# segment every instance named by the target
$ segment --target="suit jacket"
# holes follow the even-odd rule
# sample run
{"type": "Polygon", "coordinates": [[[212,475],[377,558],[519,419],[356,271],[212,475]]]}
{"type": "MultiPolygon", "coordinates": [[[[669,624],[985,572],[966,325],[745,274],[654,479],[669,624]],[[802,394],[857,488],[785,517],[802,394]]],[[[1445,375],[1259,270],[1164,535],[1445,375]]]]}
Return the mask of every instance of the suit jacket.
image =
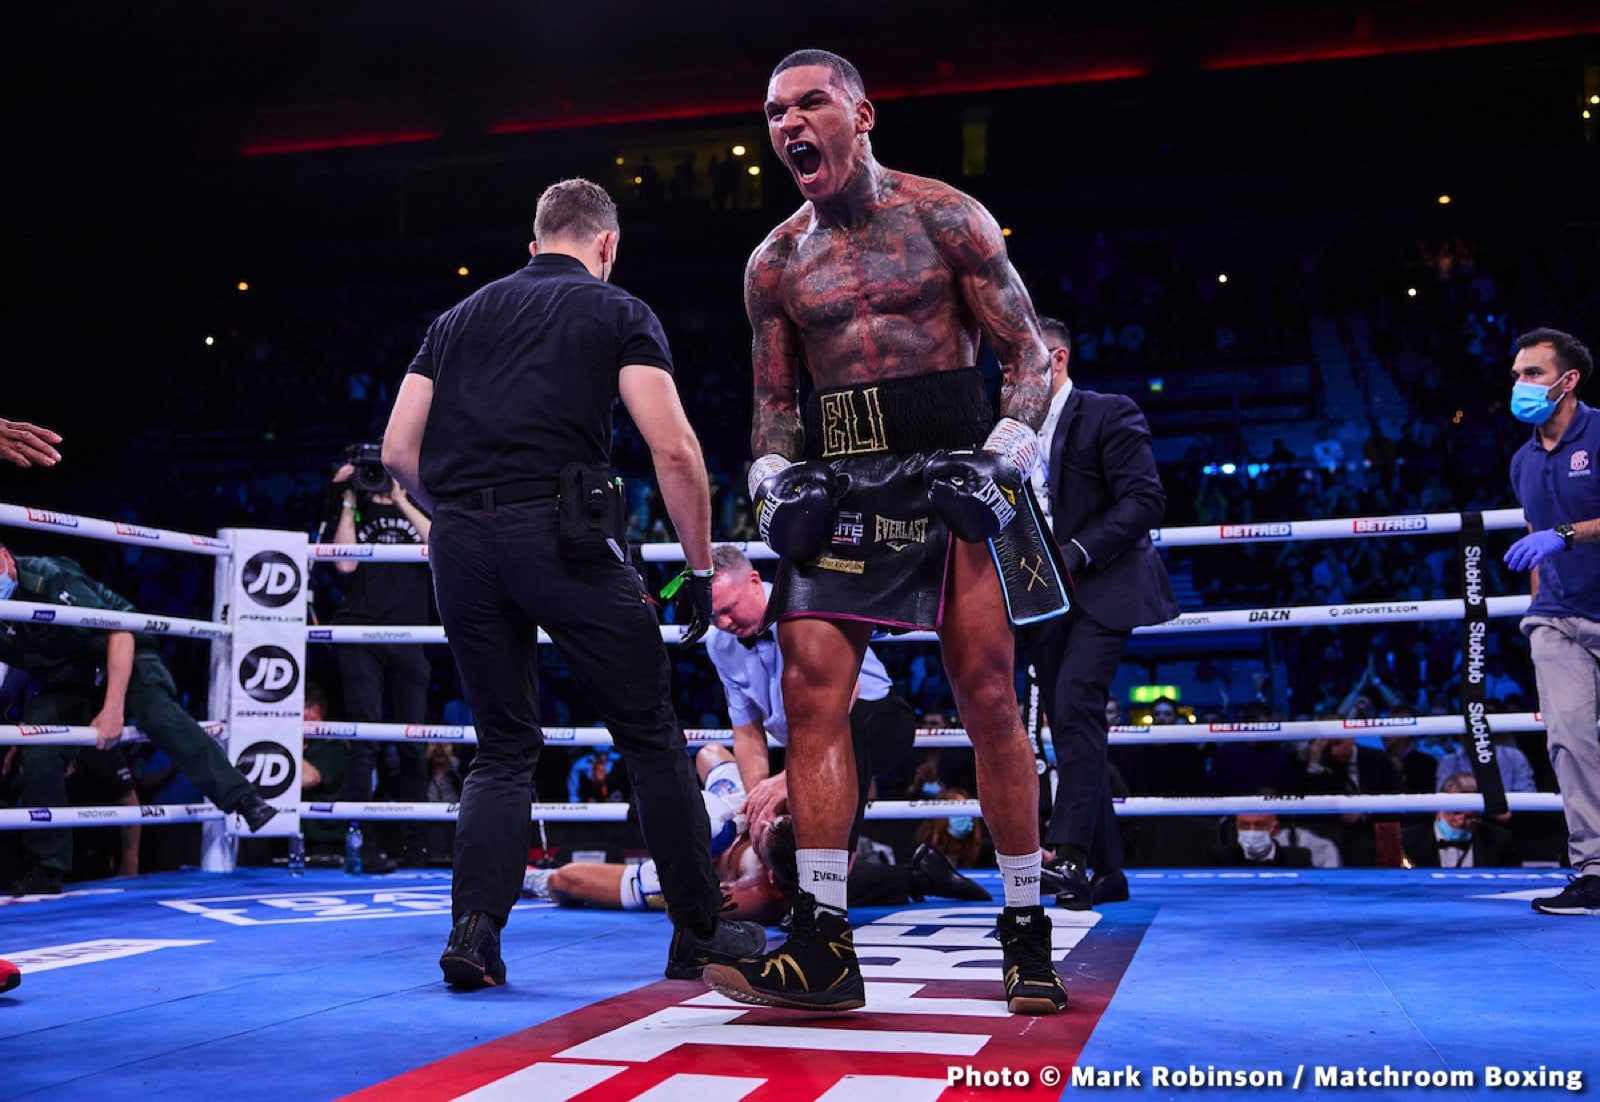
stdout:
{"type": "Polygon", "coordinates": [[[1074,385],[1064,404],[1049,446],[1049,490],[1053,532],[1059,545],[1065,547],[1075,538],[1092,560],[1073,575],[1073,602],[1085,613],[1108,628],[1121,631],[1168,621],[1180,612],[1163,564],[1150,539],[1150,530],[1162,524],[1166,497],[1155,466],[1147,421],[1135,403],[1124,395],[1091,392],[1074,385]]]}
{"type": "MultiPolygon", "coordinates": [[[[1495,824],[1481,822],[1475,827],[1472,845],[1474,868],[1512,867],[1516,865],[1513,849],[1513,837],[1510,831],[1495,824]]],[[[1425,822],[1402,828],[1402,848],[1414,867],[1441,867],[1440,852],[1434,828],[1434,821],[1431,817],[1425,822]]]]}

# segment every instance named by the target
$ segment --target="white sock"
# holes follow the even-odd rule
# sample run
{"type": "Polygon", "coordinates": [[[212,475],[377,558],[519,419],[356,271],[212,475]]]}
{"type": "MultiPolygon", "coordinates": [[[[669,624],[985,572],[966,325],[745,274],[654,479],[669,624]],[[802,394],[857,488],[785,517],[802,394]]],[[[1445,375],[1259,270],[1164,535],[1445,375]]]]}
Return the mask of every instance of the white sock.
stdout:
{"type": "Polygon", "coordinates": [[[842,849],[799,849],[796,853],[798,875],[800,890],[812,894],[819,905],[831,908],[842,913],[847,911],[848,852],[842,849]]]}
{"type": "Polygon", "coordinates": [[[523,897],[542,898],[549,898],[548,881],[555,870],[531,867],[526,868],[523,880],[522,891],[523,897]]]}
{"type": "Polygon", "coordinates": [[[1040,884],[1041,854],[1036,850],[1030,854],[1019,856],[997,854],[997,862],[1003,878],[1006,907],[1028,907],[1040,905],[1040,884]]]}

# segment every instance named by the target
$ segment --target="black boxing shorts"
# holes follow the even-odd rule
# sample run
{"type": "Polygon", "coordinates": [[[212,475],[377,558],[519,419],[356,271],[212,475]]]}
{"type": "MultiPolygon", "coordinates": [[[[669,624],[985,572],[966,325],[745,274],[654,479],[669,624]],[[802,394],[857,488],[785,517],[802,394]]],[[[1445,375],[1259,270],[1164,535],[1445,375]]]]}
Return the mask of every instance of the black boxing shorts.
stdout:
{"type": "Polygon", "coordinates": [[[956,370],[820,391],[809,397],[805,413],[806,459],[820,460],[851,479],[849,488],[840,502],[833,537],[820,555],[805,564],[781,558],[767,617],[771,620],[805,617],[864,621],[896,629],[935,629],[940,625],[951,546],[949,530],[931,507],[923,479],[924,465],[933,451],[978,447],[995,421],[981,374],[975,367],[956,370]]]}

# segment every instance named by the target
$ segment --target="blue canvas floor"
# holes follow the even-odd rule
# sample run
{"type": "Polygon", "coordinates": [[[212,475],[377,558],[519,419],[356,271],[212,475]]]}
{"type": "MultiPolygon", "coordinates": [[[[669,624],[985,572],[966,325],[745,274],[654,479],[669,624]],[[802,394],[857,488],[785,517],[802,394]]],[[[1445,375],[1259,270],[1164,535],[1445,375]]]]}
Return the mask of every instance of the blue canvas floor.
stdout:
{"type": "MultiPolygon", "coordinates": [[[[994,907],[936,901],[903,911],[856,911],[857,942],[868,976],[868,1011],[830,1018],[737,1008],[689,983],[661,981],[670,931],[664,917],[521,905],[504,936],[509,986],[466,995],[443,988],[435,962],[448,930],[448,873],[356,877],[319,869],[293,881],[280,869],[246,869],[230,875],[171,873],[81,886],[59,898],[0,900],[0,956],[22,966],[22,986],[0,999],[0,1098],[70,1100],[138,1095],[142,1102],[218,1098],[267,1101],[332,1099],[365,1090],[370,1098],[674,1099],[941,1098],[1094,1096],[1139,1097],[1571,1098],[1566,1073],[1580,1073],[1583,1094],[1600,1090],[1600,919],[1536,915],[1526,899],[1557,890],[1566,877],[1552,870],[1347,870],[1268,874],[1205,870],[1131,871],[1132,901],[1080,916],[1054,910],[1059,966],[1074,1000],[1066,1014],[1037,1026],[1006,1020],[993,962],[976,958],[994,907]],[[680,1030],[644,1055],[628,1055],[644,1028],[680,1030]],[[1532,1074],[1535,1087],[1493,1087],[1494,1068],[1532,1074]],[[1031,1075],[1025,1091],[983,1085],[985,1073],[1031,1075]],[[1428,1087],[1383,1086],[1385,1070],[1426,1074],[1428,1087]],[[611,1037],[601,1059],[572,1039],[611,1037]],[[981,1082],[949,1084],[951,1067],[972,1068],[981,1082]],[[1230,1085],[1218,1073],[1268,1080],[1260,1087],[1230,1085]],[[1050,1065],[1064,1082],[1048,1090],[1037,1080],[1050,1065]]],[[[993,873],[973,875],[999,894],[993,873]]]]}

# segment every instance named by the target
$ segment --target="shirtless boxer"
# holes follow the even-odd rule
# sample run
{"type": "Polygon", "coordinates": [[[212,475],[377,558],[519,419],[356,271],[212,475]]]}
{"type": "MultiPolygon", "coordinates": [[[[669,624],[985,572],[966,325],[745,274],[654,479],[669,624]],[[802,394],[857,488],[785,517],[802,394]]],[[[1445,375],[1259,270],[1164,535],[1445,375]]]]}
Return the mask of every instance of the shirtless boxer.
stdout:
{"type": "Polygon", "coordinates": [[[781,558],[770,610],[784,658],[783,694],[789,718],[789,802],[797,834],[799,884],[790,939],[763,957],[706,967],[704,981],[730,998],[760,1005],[835,1012],[865,1005],[865,991],[846,915],[847,841],[858,794],[848,718],[850,697],[873,626],[936,629],[958,709],[976,750],[979,794],[997,852],[1007,899],[997,922],[1009,1010],[1044,1015],[1064,1009],[1067,996],[1051,961],[1050,921],[1040,906],[1035,760],[1021,724],[1013,677],[1014,640],[989,540],[1012,520],[1039,450],[1036,430],[1048,406],[1047,356],[1031,301],[1008,258],[999,225],[981,204],[944,183],[883,168],[871,153],[874,108],[853,64],[825,51],[803,50],[780,61],[769,82],[765,107],[772,146],[791,172],[806,202],[757,247],[746,268],[746,306],[753,330],[754,406],[750,487],[762,536],[781,558]],[[998,423],[975,364],[981,335],[1003,365],[998,423]],[[802,418],[797,395],[803,370],[815,389],[802,418]]]}

